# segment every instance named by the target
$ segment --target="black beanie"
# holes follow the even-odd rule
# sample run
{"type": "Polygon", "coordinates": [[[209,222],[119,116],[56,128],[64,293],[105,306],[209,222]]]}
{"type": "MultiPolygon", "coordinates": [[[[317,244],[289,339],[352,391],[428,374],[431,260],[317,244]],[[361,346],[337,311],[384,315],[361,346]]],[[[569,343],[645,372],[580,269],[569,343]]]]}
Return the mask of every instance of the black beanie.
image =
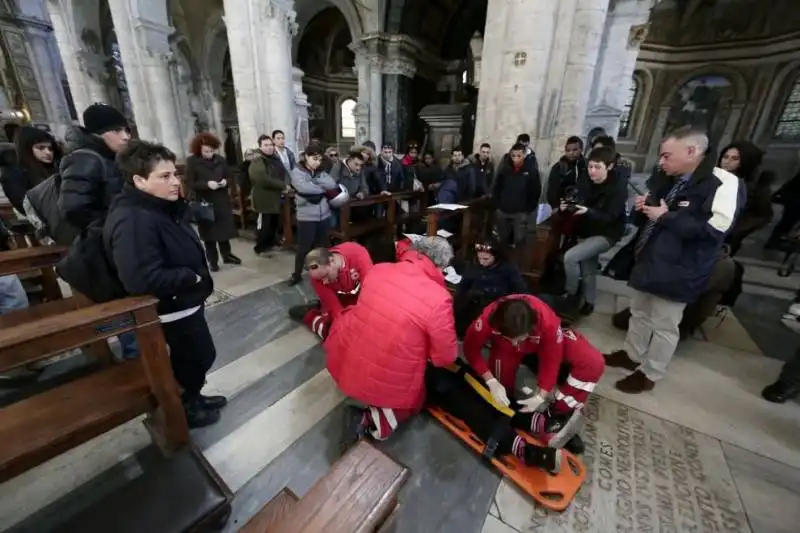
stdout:
{"type": "Polygon", "coordinates": [[[84,127],[89,133],[100,134],[111,131],[115,131],[128,128],[127,120],[123,114],[113,107],[102,103],[95,103],[86,108],[83,114],[83,121],[84,127]]]}

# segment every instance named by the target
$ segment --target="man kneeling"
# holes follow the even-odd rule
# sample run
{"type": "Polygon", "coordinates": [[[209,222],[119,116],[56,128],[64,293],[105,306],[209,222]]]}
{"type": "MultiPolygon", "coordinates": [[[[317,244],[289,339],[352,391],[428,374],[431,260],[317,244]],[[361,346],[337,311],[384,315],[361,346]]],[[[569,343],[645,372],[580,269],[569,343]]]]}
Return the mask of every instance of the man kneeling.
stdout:
{"type": "Polygon", "coordinates": [[[305,258],[305,265],[310,274],[312,286],[319,299],[306,304],[290,308],[289,314],[293,319],[301,321],[321,338],[325,337],[332,321],[347,307],[356,303],[362,282],[373,266],[373,262],[366,248],[355,242],[345,242],[330,248],[317,248],[310,251],[305,258]]]}
{"type": "Polygon", "coordinates": [[[560,320],[544,302],[531,295],[512,295],[498,300],[487,306],[479,318],[475,320],[468,330],[463,345],[465,358],[475,371],[483,378],[496,401],[503,405],[509,405],[514,396],[516,377],[520,364],[524,364],[536,372],[538,389],[536,393],[523,389],[527,396],[517,402],[523,412],[534,413],[529,431],[551,447],[565,447],[574,453],[582,453],[584,446],[577,433],[581,422],[580,412],[604,371],[604,360],[602,354],[576,331],[561,328],[560,320]],[[482,358],[481,350],[488,346],[490,350],[488,362],[482,358]]]}

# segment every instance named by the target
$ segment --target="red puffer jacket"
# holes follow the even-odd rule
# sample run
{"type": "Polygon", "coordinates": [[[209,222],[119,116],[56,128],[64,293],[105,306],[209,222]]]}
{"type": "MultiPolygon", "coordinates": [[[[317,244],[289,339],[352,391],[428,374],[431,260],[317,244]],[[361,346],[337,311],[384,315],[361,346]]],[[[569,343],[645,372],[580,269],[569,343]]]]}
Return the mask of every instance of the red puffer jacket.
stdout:
{"type": "Polygon", "coordinates": [[[453,363],[459,353],[455,329],[451,296],[445,287],[444,277],[428,259],[412,249],[401,254],[397,263],[383,263],[375,265],[363,282],[357,304],[346,309],[333,323],[331,331],[324,343],[327,368],[344,394],[369,406],[399,409],[420,409],[425,401],[424,377],[427,360],[439,367],[453,363]]]}

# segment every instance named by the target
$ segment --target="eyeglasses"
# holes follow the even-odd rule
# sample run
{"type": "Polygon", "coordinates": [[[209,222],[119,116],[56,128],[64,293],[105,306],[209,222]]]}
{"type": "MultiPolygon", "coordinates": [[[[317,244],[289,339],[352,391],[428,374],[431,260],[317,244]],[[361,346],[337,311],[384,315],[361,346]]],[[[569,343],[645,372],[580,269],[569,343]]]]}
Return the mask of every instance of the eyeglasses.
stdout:
{"type": "Polygon", "coordinates": [[[338,157],[338,153],[334,152],[333,152],[329,154],[329,157],[338,157]]]}
{"type": "Polygon", "coordinates": [[[490,245],[482,244],[476,244],[475,246],[475,250],[479,252],[490,252],[492,251],[492,247],[490,245]]]}

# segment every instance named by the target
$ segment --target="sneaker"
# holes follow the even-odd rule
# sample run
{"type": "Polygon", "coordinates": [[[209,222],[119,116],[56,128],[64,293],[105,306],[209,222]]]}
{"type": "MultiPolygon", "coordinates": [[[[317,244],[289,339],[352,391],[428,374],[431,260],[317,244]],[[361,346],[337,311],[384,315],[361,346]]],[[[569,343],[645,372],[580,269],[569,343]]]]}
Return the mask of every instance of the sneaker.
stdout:
{"type": "Polygon", "coordinates": [[[583,304],[579,311],[580,315],[584,316],[588,316],[592,314],[593,313],[595,308],[594,305],[587,302],[583,304]]]}
{"type": "Polygon", "coordinates": [[[538,446],[527,444],[524,451],[524,461],[526,465],[542,468],[552,474],[556,474],[560,472],[563,458],[562,450],[550,447],[538,446]]]}
{"type": "Polygon", "coordinates": [[[553,414],[549,408],[546,412],[534,414],[532,424],[533,435],[546,443],[550,447],[559,449],[564,447],[582,429],[584,422],[584,418],[579,410],[576,410],[571,413],[559,414],[553,414]]]}
{"type": "Polygon", "coordinates": [[[351,405],[344,408],[344,422],[342,438],[340,442],[340,449],[343,454],[345,452],[367,434],[368,426],[366,416],[364,409],[351,405]]]}
{"type": "Polygon", "coordinates": [[[604,355],[605,362],[608,367],[621,368],[632,371],[638,368],[639,364],[633,361],[624,350],[618,350],[604,355]]]}
{"type": "Polygon", "coordinates": [[[241,265],[242,263],[241,259],[231,253],[223,258],[223,262],[226,264],[241,265]]]}
{"type": "Polygon", "coordinates": [[[784,403],[787,401],[800,396],[800,386],[797,385],[793,386],[779,380],[774,383],[764,388],[761,394],[764,399],[772,403],[784,403]]]}

